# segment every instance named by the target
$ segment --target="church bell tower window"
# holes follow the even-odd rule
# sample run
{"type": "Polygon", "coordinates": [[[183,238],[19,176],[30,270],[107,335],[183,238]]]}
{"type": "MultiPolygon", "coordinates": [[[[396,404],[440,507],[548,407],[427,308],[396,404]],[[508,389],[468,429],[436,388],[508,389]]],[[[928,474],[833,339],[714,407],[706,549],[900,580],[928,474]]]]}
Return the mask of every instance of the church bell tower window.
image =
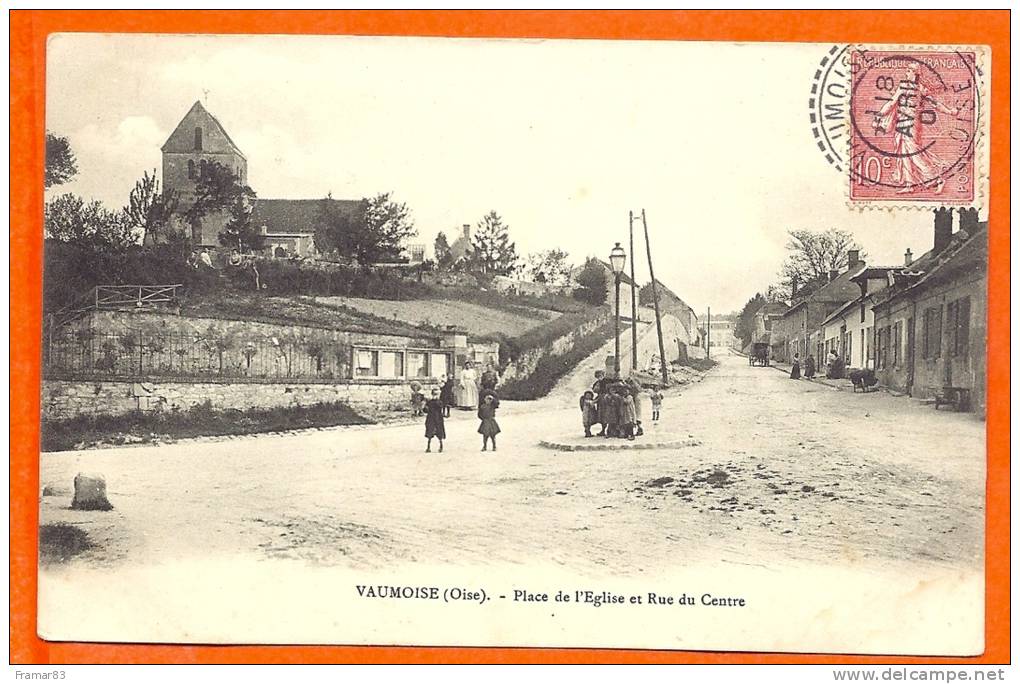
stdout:
{"type": "Polygon", "coordinates": [[[203,147],[203,132],[201,127],[196,127],[194,133],[194,147],[195,151],[202,151],[203,147]]]}
{"type": "Polygon", "coordinates": [[[196,179],[196,172],[194,160],[188,160],[187,164],[188,168],[188,179],[196,179]]]}

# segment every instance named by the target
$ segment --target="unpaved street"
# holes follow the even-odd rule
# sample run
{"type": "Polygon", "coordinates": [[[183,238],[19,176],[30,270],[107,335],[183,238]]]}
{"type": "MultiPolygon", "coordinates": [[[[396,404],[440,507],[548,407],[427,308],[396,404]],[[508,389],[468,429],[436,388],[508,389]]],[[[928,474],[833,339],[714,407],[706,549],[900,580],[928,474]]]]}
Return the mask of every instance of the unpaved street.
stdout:
{"type": "Polygon", "coordinates": [[[41,523],[69,522],[84,528],[93,547],[49,572],[72,573],[76,567],[112,567],[221,556],[294,559],[316,565],[379,568],[398,562],[469,564],[550,562],[584,573],[652,572],[694,562],[728,562],[780,567],[797,564],[930,564],[974,570],[983,562],[984,423],[970,415],[941,411],[881,392],[854,394],[807,381],[794,381],[772,368],[750,368],[742,357],[725,355],[704,380],[667,395],[658,432],[687,433],[700,443],[693,447],[633,451],[557,452],[537,447],[538,440],[581,431],[574,397],[555,396],[541,402],[505,404],[498,417],[503,429],[497,453],[481,453],[474,414],[461,412],[449,422],[445,453],[425,454],[422,425],[330,429],[309,433],[41,455],[41,483],[64,489],[63,495],[41,497],[41,523]],[[104,474],[115,510],[107,513],[69,511],[71,480],[80,471],[104,474]]]}

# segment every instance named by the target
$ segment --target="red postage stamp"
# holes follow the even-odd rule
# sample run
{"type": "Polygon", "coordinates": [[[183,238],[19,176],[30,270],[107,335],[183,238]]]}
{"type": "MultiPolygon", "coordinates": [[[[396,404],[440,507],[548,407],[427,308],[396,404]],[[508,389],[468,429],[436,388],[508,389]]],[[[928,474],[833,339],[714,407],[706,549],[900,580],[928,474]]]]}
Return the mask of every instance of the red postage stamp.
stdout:
{"type": "Polygon", "coordinates": [[[853,49],[850,62],[851,72],[849,198],[852,203],[880,203],[965,205],[974,203],[977,172],[976,156],[980,107],[980,76],[973,52],[853,49]]]}

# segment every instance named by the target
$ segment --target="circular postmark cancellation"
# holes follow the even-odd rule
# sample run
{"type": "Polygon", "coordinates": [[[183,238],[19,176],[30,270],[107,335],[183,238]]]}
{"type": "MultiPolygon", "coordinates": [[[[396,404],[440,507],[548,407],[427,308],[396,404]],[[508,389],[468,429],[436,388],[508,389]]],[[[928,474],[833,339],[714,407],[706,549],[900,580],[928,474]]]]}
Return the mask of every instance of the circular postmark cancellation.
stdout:
{"type": "Polygon", "coordinates": [[[811,130],[816,144],[827,162],[838,171],[843,171],[847,149],[848,116],[850,63],[849,58],[849,45],[833,45],[822,58],[813,78],[808,105],[811,130]]]}
{"type": "Polygon", "coordinates": [[[850,74],[848,182],[850,202],[891,201],[901,203],[969,204],[975,200],[976,151],[980,102],[978,75],[974,52],[907,50],[870,50],[851,48],[848,57],[850,74]]]}

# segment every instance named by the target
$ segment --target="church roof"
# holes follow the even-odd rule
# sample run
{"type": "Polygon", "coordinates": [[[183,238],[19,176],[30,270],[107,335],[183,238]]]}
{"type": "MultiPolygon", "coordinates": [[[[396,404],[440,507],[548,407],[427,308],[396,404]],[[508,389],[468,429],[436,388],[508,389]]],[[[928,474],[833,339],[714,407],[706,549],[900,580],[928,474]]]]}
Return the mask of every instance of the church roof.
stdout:
{"type": "Polygon", "coordinates": [[[361,202],[357,200],[293,199],[258,199],[253,210],[253,223],[258,228],[266,227],[265,233],[270,235],[279,234],[313,234],[320,220],[323,201],[330,201],[342,212],[352,216],[358,210],[361,202]]]}
{"type": "Polygon", "coordinates": [[[220,122],[204,107],[200,101],[196,101],[165,142],[161,149],[165,153],[189,153],[196,152],[195,143],[194,128],[199,127],[208,132],[203,138],[202,152],[211,153],[221,153],[226,152],[233,153],[246,160],[245,156],[236,145],[220,122]]]}

